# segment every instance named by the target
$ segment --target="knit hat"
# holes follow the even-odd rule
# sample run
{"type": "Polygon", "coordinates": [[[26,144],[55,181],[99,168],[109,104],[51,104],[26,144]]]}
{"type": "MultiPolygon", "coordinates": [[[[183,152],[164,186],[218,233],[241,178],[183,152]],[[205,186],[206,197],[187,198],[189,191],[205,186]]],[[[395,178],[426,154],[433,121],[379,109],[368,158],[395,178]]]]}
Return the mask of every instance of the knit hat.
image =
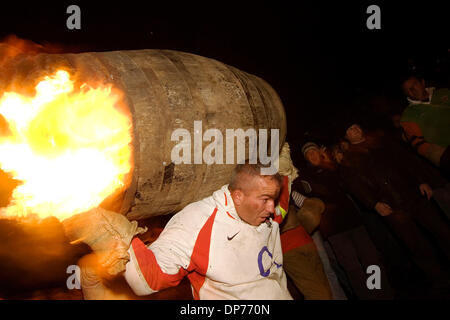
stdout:
{"type": "Polygon", "coordinates": [[[320,150],[319,146],[316,143],[312,142],[308,142],[304,144],[301,150],[302,153],[305,158],[306,152],[312,149],[316,149],[320,150]]]}

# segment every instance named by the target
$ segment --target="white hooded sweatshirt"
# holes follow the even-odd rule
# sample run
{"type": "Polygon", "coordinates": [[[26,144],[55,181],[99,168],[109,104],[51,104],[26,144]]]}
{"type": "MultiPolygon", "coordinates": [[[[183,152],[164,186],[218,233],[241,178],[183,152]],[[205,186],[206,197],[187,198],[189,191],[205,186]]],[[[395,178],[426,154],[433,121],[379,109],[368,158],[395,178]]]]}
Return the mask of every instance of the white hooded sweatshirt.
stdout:
{"type": "Polygon", "coordinates": [[[171,286],[176,286],[187,275],[190,280],[194,299],[292,299],[287,289],[286,276],[282,267],[282,254],[279,230],[279,225],[271,220],[256,227],[248,224],[238,217],[227,184],[211,196],[189,205],[172,217],[157,240],[147,247],[135,237],[129,250],[130,260],[126,266],[125,279],[137,295],[147,295],[171,286]]]}

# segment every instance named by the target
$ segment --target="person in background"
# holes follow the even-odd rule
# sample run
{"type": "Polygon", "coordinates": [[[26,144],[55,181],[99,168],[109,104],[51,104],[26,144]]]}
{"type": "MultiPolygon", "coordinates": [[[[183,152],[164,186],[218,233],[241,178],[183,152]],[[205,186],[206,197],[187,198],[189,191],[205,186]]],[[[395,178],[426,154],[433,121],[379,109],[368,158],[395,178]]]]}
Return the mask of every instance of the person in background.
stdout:
{"type": "Polygon", "coordinates": [[[421,229],[422,226],[432,234],[446,257],[450,259],[450,230],[447,222],[443,218],[434,203],[430,201],[433,194],[432,183],[417,164],[416,160],[401,149],[378,136],[366,135],[357,123],[349,124],[344,124],[345,137],[349,143],[349,148],[345,153],[345,161],[341,165],[341,176],[348,191],[369,210],[374,209],[393,230],[395,234],[407,247],[415,263],[428,275],[433,287],[438,288],[448,286],[449,275],[440,261],[434,246],[428,237],[421,229]]]}
{"type": "Polygon", "coordinates": [[[307,216],[311,216],[315,217],[320,216],[324,209],[324,204],[320,199],[303,197],[301,200],[294,201],[298,206],[298,210],[290,200],[292,184],[298,177],[298,169],[293,165],[290,153],[290,148],[287,142],[285,142],[280,153],[279,172],[283,177],[283,185],[280,192],[279,202],[275,210],[274,221],[280,224],[281,244],[283,254],[284,268],[288,276],[292,279],[296,286],[303,295],[305,300],[329,300],[333,299],[331,289],[325,273],[323,264],[319,255],[318,250],[310,234],[314,226],[315,222],[310,219],[310,223],[306,222],[302,217],[307,216]]]}
{"type": "Polygon", "coordinates": [[[319,228],[321,235],[330,245],[336,257],[337,261],[343,268],[354,296],[358,299],[393,299],[393,293],[385,273],[385,268],[380,254],[374,245],[368,234],[358,211],[354,204],[348,197],[341,187],[337,171],[337,166],[330,156],[325,148],[321,148],[313,142],[308,142],[302,146],[302,152],[306,161],[310,164],[312,172],[308,177],[304,177],[303,183],[294,184],[293,190],[311,197],[319,197],[325,204],[325,210],[321,218],[319,228]],[[370,264],[380,266],[382,283],[381,290],[370,290],[367,286],[367,268],[370,264]]]}
{"type": "Polygon", "coordinates": [[[400,120],[403,128],[406,141],[418,151],[416,152],[426,158],[442,170],[447,177],[450,173],[450,91],[448,88],[436,89],[432,87],[426,87],[424,79],[416,76],[409,76],[402,84],[403,91],[406,96],[409,103],[408,107],[404,110],[400,120]]]}
{"type": "MultiPolygon", "coordinates": [[[[422,293],[420,288],[423,286],[422,276],[420,271],[412,262],[403,246],[392,233],[388,226],[382,221],[382,217],[373,213],[372,210],[368,210],[356,200],[349,196],[357,208],[360,214],[367,231],[376,247],[380,252],[387,270],[389,281],[393,288],[395,293],[395,299],[414,298],[420,297],[422,293]]],[[[347,161],[344,156],[349,147],[349,143],[343,140],[332,147],[332,157],[338,165],[338,170],[339,176],[343,189],[347,192],[342,175],[347,161]]]]}

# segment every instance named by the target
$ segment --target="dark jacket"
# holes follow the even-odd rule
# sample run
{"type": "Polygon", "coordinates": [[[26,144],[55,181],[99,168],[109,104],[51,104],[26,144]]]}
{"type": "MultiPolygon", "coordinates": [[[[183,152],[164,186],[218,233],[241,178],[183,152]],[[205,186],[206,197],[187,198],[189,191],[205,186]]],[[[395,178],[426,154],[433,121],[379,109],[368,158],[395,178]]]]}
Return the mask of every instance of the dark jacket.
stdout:
{"type": "Polygon", "coordinates": [[[420,184],[427,183],[433,188],[440,186],[444,181],[426,171],[418,159],[401,146],[394,142],[386,140],[382,137],[368,136],[367,140],[357,145],[351,145],[349,150],[345,153],[343,162],[340,167],[339,173],[345,187],[353,196],[367,207],[373,209],[377,202],[383,202],[388,204],[394,209],[401,209],[408,210],[415,204],[417,199],[421,196],[419,189],[420,184]]]}
{"type": "Polygon", "coordinates": [[[351,229],[362,225],[363,223],[359,213],[353,202],[343,190],[340,184],[337,171],[328,170],[320,168],[315,168],[302,173],[302,177],[295,180],[293,184],[292,190],[295,190],[308,197],[316,197],[321,199],[325,204],[326,208],[322,215],[319,227],[319,231],[324,239],[336,234],[347,231],[351,229]],[[306,190],[304,183],[307,182],[312,190],[306,190]]]}

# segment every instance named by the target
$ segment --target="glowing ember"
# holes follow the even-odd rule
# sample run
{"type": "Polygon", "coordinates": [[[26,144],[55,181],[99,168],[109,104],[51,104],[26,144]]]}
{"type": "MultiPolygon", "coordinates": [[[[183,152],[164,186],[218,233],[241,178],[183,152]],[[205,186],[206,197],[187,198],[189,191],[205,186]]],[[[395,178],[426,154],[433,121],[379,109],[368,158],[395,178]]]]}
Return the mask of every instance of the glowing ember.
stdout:
{"type": "Polygon", "coordinates": [[[9,207],[0,209],[0,216],[24,216],[35,214],[42,218],[49,216],[55,216],[61,220],[70,216],[90,209],[97,206],[114,191],[124,186],[124,177],[131,169],[131,122],[129,117],[116,108],[121,99],[120,94],[110,86],[104,86],[93,88],[84,84],[76,90],[68,72],[59,69],[54,75],[45,77],[35,88],[37,93],[32,98],[12,92],[5,92],[0,100],[0,113],[8,124],[7,134],[0,137],[0,168],[12,174],[14,178],[23,182],[14,190],[9,207]]]}

